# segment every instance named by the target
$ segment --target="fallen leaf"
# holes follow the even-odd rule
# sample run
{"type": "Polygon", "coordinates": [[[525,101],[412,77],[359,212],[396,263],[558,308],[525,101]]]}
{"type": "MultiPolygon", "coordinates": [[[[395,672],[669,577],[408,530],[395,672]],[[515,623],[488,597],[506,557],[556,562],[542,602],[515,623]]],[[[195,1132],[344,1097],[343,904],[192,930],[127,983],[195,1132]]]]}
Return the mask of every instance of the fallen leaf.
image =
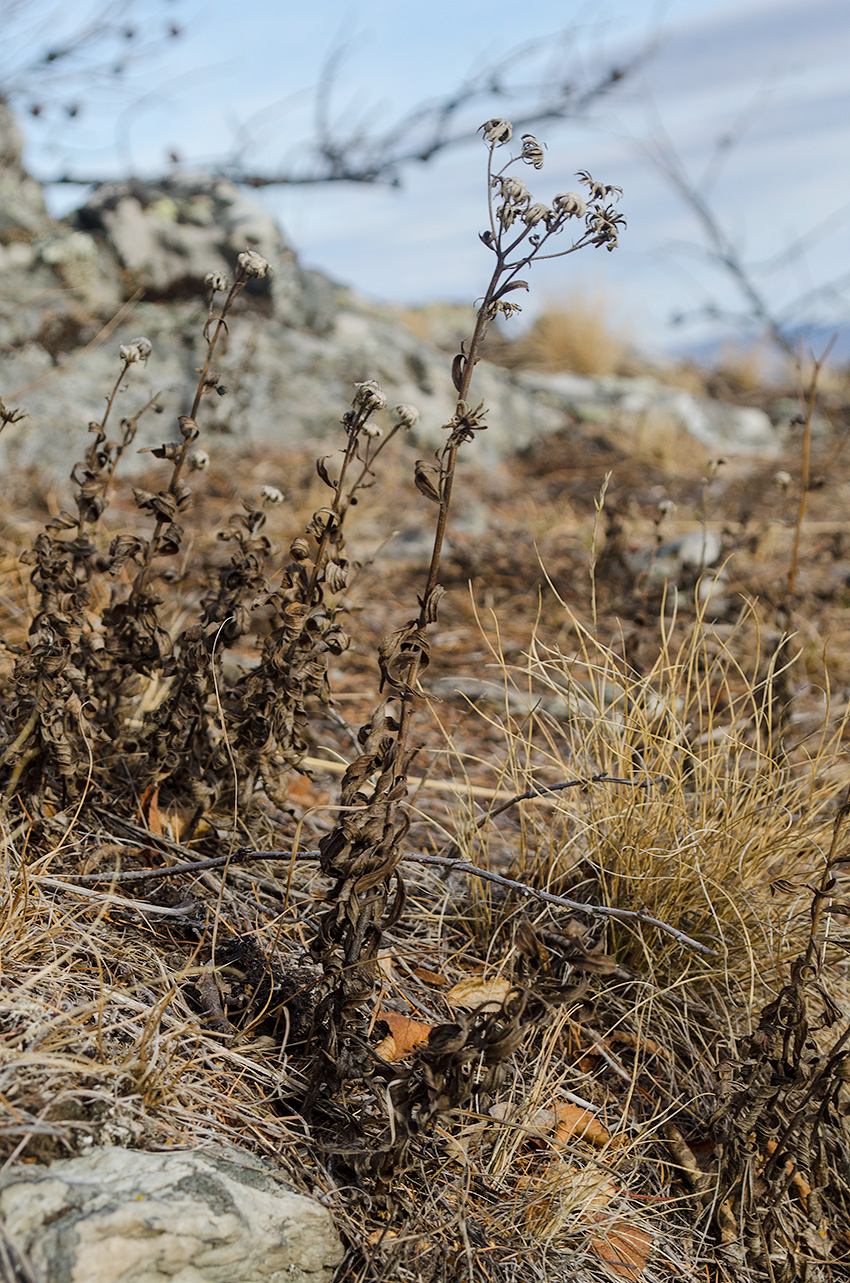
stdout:
{"type": "Polygon", "coordinates": [[[386,1228],[378,1228],[370,1233],[365,1240],[371,1246],[379,1246],[393,1240],[398,1239],[398,1233],[392,1229],[386,1228]]]}
{"type": "Polygon", "coordinates": [[[380,1011],[376,1019],[376,1023],[381,1022],[387,1025],[391,1032],[374,1047],[375,1052],[385,1060],[393,1062],[402,1059],[408,1055],[416,1045],[427,1040],[433,1026],[423,1022],[419,1022],[401,1014],[387,1011],[380,1011]]]}
{"type": "Polygon", "coordinates": [[[557,1119],[553,1139],[556,1144],[566,1144],[568,1140],[575,1138],[586,1141],[596,1146],[601,1147],[611,1142],[611,1134],[592,1112],[567,1102],[558,1102],[552,1107],[557,1119]]]}
{"type": "Polygon", "coordinates": [[[147,820],[149,831],[157,836],[162,836],[164,831],[162,819],[158,804],[159,787],[157,786],[150,793],[147,799],[143,798],[143,802],[147,800],[147,820]]]}
{"type": "Polygon", "coordinates": [[[379,951],[376,959],[376,963],[379,970],[386,979],[391,981],[393,977],[393,956],[391,951],[387,950],[379,951]]]}
{"type": "Polygon", "coordinates": [[[441,974],[428,969],[422,966],[415,965],[410,968],[418,979],[427,985],[438,987],[444,987],[448,983],[445,977],[441,974]]]}
{"type": "Polygon", "coordinates": [[[496,976],[490,979],[479,977],[471,977],[454,985],[446,994],[446,1001],[452,1006],[467,1009],[474,1009],[484,1006],[500,1007],[514,987],[505,977],[496,976]]]}
{"type": "Polygon", "coordinates": [[[622,1220],[615,1220],[603,1235],[594,1235],[590,1242],[590,1248],[618,1277],[629,1280],[637,1280],[644,1270],[653,1241],[652,1237],[645,1231],[622,1220]]]}

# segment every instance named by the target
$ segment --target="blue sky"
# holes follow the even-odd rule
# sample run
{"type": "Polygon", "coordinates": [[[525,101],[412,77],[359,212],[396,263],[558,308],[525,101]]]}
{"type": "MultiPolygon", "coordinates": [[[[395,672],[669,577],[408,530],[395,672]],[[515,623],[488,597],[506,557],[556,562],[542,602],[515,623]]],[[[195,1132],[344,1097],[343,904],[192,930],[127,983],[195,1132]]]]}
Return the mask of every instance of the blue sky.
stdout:
{"type": "MultiPolygon", "coordinates": [[[[573,65],[588,68],[656,40],[658,50],[641,72],[602,103],[587,123],[540,126],[548,145],[547,164],[531,185],[540,200],[574,186],[579,167],[621,187],[629,227],[616,254],[594,251],[536,269],[528,309],[567,300],[574,287],[603,291],[650,347],[678,341],[666,323],[671,313],[693,311],[711,300],[730,307],[735,299],[724,275],[707,265],[694,221],[645,154],[666,135],[693,176],[702,174],[718,136],[740,134],[710,192],[710,202],[733,238],[752,260],[767,265],[790,242],[826,222],[805,256],[764,276],[765,291],[776,309],[800,292],[850,269],[850,7],[846,0],[687,0],[578,3],[539,0],[532,6],[493,0],[316,0],[271,4],[256,0],[175,0],[174,12],[186,21],[186,35],[148,63],[130,100],[83,116],[72,133],[57,126],[31,131],[31,163],[41,173],[63,164],[97,172],[159,172],[172,145],[189,161],[226,153],[241,130],[254,140],[251,162],[270,166],[298,161],[324,59],[334,44],[350,41],[336,102],[340,115],[389,119],[407,107],[453,90],[469,72],[536,38],[574,29],[573,65]]],[[[476,236],[484,223],[484,147],[473,145],[406,173],[403,190],[346,187],[277,189],[262,194],[305,261],[377,298],[402,302],[471,301],[480,291],[488,259],[476,236]]],[[[848,315],[844,295],[819,309],[825,320],[848,315]]],[[[67,23],[90,10],[78,0],[57,9],[67,23]]]]}

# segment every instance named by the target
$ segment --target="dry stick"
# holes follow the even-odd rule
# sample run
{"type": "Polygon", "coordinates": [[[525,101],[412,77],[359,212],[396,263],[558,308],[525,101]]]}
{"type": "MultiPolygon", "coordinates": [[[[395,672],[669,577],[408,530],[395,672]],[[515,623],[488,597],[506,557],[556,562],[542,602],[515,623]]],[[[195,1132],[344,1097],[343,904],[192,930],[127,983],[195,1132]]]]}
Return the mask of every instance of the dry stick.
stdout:
{"type": "Polygon", "coordinates": [[[592,783],[610,783],[646,789],[652,786],[666,783],[669,777],[663,775],[647,780],[635,780],[627,778],[615,777],[603,773],[594,775],[586,779],[576,779],[531,789],[515,795],[496,808],[489,811],[476,822],[476,827],[480,829],[492,819],[519,802],[578,787],[585,789],[592,783]]]}
{"type": "MultiPolygon", "coordinates": [[[[717,951],[695,940],[671,925],[648,915],[641,910],[629,910],[578,901],[546,892],[459,859],[423,853],[404,853],[402,860],[445,868],[449,872],[461,872],[554,905],[589,914],[653,927],[705,956],[717,956],[717,951]]],[[[193,873],[221,866],[225,863],[253,859],[292,859],[293,853],[289,850],[257,850],[239,847],[231,856],[222,856],[170,868],[82,875],[73,875],[76,884],[98,881],[121,881],[144,880],[193,873]]],[[[316,861],[321,857],[318,851],[296,852],[295,859],[302,861],[316,861]]]]}

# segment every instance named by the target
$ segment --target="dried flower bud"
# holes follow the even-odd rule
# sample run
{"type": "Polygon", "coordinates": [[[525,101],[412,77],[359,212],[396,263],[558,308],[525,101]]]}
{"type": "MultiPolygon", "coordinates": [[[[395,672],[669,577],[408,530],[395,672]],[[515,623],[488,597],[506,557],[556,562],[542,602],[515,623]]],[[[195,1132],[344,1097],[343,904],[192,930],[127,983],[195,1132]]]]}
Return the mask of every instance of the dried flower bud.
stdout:
{"type": "Polygon", "coordinates": [[[536,203],[529,206],[522,216],[523,220],[528,226],[532,227],[549,216],[550,212],[549,208],[544,204],[540,203],[536,203]]]}
{"type": "Polygon", "coordinates": [[[205,450],[195,450],[189,457],[189,465],[192,470],[202,471],[209,467],[210,461],[210,456],[205,450]]]}
{"type": "Polygon", "coordinates": [[[138,351],[140,355],[140,360],[146,363],[152,352],[152,344],[150,340],[145,337],[140,337],[135,339],[133,345],[138,351]]]}
{"type": "Polygon", "coordinates": [[[354,404],[359,408],[371,411],[376,411],[386,407],[386,397],[376,380],[367,380],[355,385],[354,404]]]}
{"type": "Polygon", "coordinates": [[[279,488],[269,485],[263,485],[261,489],[263,500],[273,505],[277,505],[283,503],[285,498],[284,494],[279,488]]]}
{"type": "Polygon", "coordinates": [[[382,429],[373,423],[368,423],[363,430],[364,434],[369,437],[374,439],[379,438],[383,435],[382,429]]]}
{"type": "Polygon", "coordinates": [[[778,487],[784,491],[788,489],[791,485],[793,480],[790,474],[787,471],[781,470],[774,475],[774,482],[778,487]]]}
{"type": "Polygon", "coordinates": [[[522,136],[522,146],[521,159],[538,170],[542,169],[544,161],[544,147],[537,138],[529,134],[522,136]]]}
{"type": "Polygon", "coordinates": [[[268,262],[253,250],[246,250],[240,253],[237,260],[239,268],[245,277],[256,278],[264,278],[269,268],[268,262]]]}
{"type": "Polygon", "coordinates": [[[556,195],[553,201],[553,207],[557,211],[571,217],[584,218],[586,211],[586,204],[580,195],[571,192],[556,195]]]}
{"type": "Polygon", "coordinates": [[[412,428],[418,423],[420,415],[417,408],[408,404],[402,404],[395,407],[394,413],[400,425],[407,428],[412,428]]]}
{"type": "Polygon", "coordinates": [[[509,121],[498,118],[493,118],[480,127],[486,142],[492,145],[503,145],[511,141],[513,133],[513,128],[509,121]]]}
{"type": "Polygon", "coordinates": [[[213,292],[226,292],[229,288],[228,278],[221,272],[213,271],[206,274],[204,281],[206,286],[213,292]]]}
{"type": "Polygon", "coordinates": [[[663,498],[658,505],[658,509],[661,517],[665,517],[675,511],[677,506],[675,502],[668,498],[663,498]]]}
{"type": "Polygon", "coordinates": [[[296,537],[292,542],[290,546],[290,554],[295,561],[301,562],[307,560],[310,555],[310,547],[306,540],[300,537],[296,537]]]}

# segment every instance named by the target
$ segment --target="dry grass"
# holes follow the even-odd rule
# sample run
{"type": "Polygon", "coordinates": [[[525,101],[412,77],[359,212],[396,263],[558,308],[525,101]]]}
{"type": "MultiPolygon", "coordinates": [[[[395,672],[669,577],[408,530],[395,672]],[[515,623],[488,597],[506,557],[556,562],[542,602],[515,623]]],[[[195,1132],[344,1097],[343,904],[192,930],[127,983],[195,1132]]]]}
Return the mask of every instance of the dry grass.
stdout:
{"type": "Polygon", "coordinates": [[[598,288],[574,289],[566,302],[551,303],[535,321],[524,336],[508,344],[495,354],[502,364],[553,373],[565,371],[588,376],[600,376],[627,372],[634,345],[628,325],[624,322],[621,310],[598,288]]]}

